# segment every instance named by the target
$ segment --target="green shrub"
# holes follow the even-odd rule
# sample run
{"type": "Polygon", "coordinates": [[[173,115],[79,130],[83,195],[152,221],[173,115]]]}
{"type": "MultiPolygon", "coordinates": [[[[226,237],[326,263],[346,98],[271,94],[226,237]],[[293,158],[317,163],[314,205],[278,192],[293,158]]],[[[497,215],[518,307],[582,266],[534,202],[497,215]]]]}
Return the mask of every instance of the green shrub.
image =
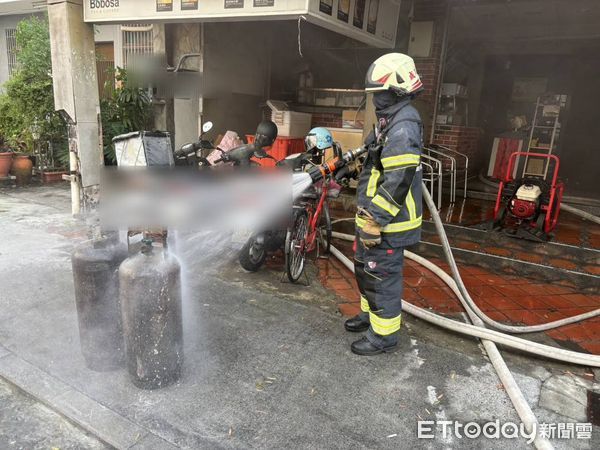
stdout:
{"type": "Polygon", "coordinates": [[[101,118],[103,129],[103,146],[106,163],[115,163],[115,155],[112,140],[115,136],[129,132],[147,130],[152,127],[152,112],[151,99],[147,92],[133,83],[126,69],[118,68],[112,71],[112,74],[104,87],[105,95],[101,102],[101,118]]]}
{"type": "Polygon", "coordinates": [[[11,78],[4,85],[4,92],[0,96],[0,133],[10,146],[21,151],[31,151],[35,140],[58,142],[66,140],[66,125],[54,108],[54,101],[52,81],[52,69],[49,32],[47,18],[32,17],[20,22],[17,27],[16,36],[16,41],[18,49],[17,57],[17,67],[11,78]]]}

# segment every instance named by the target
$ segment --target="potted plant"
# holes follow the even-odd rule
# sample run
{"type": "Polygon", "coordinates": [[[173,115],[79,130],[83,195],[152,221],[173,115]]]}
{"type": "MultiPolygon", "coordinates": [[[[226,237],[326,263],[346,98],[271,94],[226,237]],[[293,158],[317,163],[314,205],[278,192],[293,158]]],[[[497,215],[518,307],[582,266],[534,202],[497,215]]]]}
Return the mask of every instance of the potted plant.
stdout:
{"type": "Polygon", "coordinates": [[[8,176],[10,170],[12,165],[13,152],[5,145],[4,139],[0,136],[0,178],[4,178],[8,176]]]}
{"type": "Polygon", "coordinates": [[[18,152],[14,154],[11,172],[16,178],[16,185],[21,186],[27,185],[31,182],[33,170],[33,162],[28,154],[24,152],[18,152]]]}
{"type": "Polygon", "coordinates": [[[67,140],[62,140],[60,141],[56,141],[48,144],[48,149],[46,153],[46,158],[42,161],[43,165],[41,172],[41,179],[43,183],[48,183],[52,182],[63,181],[63,175],[68,174],[69,156],[69,150],[67,140]]]}

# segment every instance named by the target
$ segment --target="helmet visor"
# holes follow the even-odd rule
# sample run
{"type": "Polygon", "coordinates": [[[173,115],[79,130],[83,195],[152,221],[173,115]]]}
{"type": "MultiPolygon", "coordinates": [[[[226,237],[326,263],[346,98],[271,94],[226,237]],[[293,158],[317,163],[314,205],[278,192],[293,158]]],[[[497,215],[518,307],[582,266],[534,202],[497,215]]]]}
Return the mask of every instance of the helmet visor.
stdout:
{"type": "Polygon", "coordinates": [[[254,144],[258,147],[262,148],[263,147],[268,147],[272,145],[274,140],[269,136],[267,136],[263,134],[256,134],[255,137],[254,144]]]}
{"type": "Polygon", "coordinates": [[[317,147],[318,140],[316,135],[314,134],[310,134],[306,136],[305,141],[305,148],[307,151],[311,151],[317,147]]]}

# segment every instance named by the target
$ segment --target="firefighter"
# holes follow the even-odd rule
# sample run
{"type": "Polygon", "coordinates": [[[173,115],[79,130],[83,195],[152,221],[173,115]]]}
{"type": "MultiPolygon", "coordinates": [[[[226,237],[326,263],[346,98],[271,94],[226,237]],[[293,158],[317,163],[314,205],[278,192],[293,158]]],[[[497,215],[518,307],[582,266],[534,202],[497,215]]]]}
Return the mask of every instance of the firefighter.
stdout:
{"type": "Polygon", "coordinates": [[[361,296],[361,313],[345,322],[345,328],[352,332],[366,331],[366,335],[351,344],[352,353],[362,355],[373,355],[397,349],[401,322],[401,299],[403,288],[403,270],[404,248],[420,241],[422,216],[421,187],[422,173],[420,162],[422,143],[422,124],[418,112],[410,103],[423,88],[412,57],[398,53],[390,53],[379,58],[370,66],[366,78],[366,92],[372,93],[378,124],[365,143],[369,149],[358,183],[357,194],[355,273],[361,296]]]}

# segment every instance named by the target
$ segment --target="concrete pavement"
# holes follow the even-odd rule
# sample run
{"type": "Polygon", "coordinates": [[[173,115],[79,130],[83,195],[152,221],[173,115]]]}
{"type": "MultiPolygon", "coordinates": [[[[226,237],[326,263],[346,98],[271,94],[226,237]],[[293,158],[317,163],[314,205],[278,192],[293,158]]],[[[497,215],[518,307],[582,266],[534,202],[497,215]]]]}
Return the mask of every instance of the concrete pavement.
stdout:
{"type": "Polygon", "coordinates": [[[38,448],[82,449],[100,450],[108,447],[69,422],[54,411],[25,394],[14,386],[0,379],[0,438],[0,448],[7,449],[24,450],[38,448]]]}
{"type": "MultiPolygon", "coordinates": [[[[443,446],[458,448],[527,448],[525,440],[472,440],[437,436],[435,440],[417,440],[417,420],[518,421],[509,400],[476,341],[444,332],[407,317],[401,351],[372,359],[351,355],[348,344],[356,337],[344,332],[332,294],[321,287],[313,273],[311,286],[303,287],[281,283],[277,269],[249,275],[225,257],[235,255],[202,242],[184,247],[185,294],[184,307],[185,361],[183,378],[175,385],[158,391],[142,391],[131,385],[124,370],[100,373],[86,369],[80,352],[69,255],[75,241],[84,237],[69,213],[68,192],[61,187],[0,191],[0,228],[5,236],[0,243],[0,375],[108,444],[118,448],[432,448],[443,446]]],[[[583,369],[509,355],[508,362],[540,421],[565,423],[574,421],[537,406],[542,383],[553,374],[583,373],[583,369]]],[[[596,427],[591,440],[556,440],[558,448],[598,448],[600,433],[596,427]]]]}

